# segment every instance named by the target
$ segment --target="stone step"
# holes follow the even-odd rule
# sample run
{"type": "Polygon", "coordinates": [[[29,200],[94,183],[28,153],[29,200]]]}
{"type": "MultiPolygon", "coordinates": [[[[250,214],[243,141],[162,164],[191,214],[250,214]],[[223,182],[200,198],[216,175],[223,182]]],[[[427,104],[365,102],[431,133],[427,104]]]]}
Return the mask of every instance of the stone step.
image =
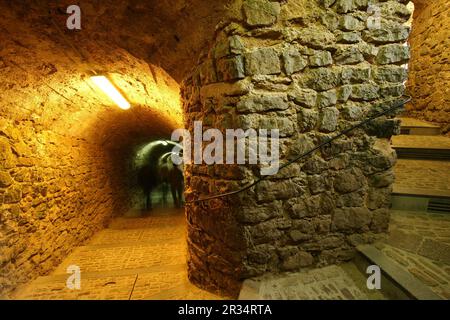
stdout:
{"type": "Polygon", "coordinates": [[[395,168],[396,179],[393,190],[392,207],[396,210],[407,210],[429,212],[445,212],[450,213],[450,161],[423,160],[399,159],[395,168]]]}
{"type": "Polygon", "coordinates": [[[438,126],[428,122],[412,118],[403,117],[399,118],[401,121],[401,135],[412,135],[429,136],[433,136],[440,135],[441,128],[438,126]]]}
{"type": "Polygon", "coordinates": [[[410,299],[415,300],[442,300],[442,298],[435,293],[427,286],[412,275],[403,268],[396,262],[385,255],[374,246],[368,245],[365,245],[357,247],[358,253],[355,262],[359,267],[361,272],[365,273],[368,266],[375,265],[380,267],[382,274],[381,289],[390,299],[401,300],[406,300],[410,299]]]}
{"type": "Polygon", "coordinates": [[[423,212],[435,213],[450,214],[450,196],[446,194],[439,196],[435,194],[430,194],[433,192],[428,192],[424,195],[425,192],[421,189],[413,190],[415,189],[408,189],[394,188],[394,192],[392,196],[391,205],[392,210],[406,211],[410,211],[423,212]]]}
{"type": "Polygon", "coordinates": [[[393,147],[397,152],[398,157],[401,159],[418,159],[441,160],[450,161],[450,138],[443,136],[427,136],[401,135],[393,137],[392,141],[393,147]]]}

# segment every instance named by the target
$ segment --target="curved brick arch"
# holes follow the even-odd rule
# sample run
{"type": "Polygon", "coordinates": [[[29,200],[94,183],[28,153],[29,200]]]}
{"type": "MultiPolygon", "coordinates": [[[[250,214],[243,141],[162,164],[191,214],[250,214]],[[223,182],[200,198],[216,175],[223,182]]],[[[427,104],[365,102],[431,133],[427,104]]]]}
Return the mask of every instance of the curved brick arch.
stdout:
{"type": "Polygon", "coordinates": [[[127,111],[120,110],[90,82],[86,66],[76,52],[72,51],[54,29],[42,23],[33,11],[28,13],[30,19],[23,23],[19,13],[11,9],[1,12],[2,27],[0,57],[2,104],[0,108],[0,266],[0,295],[7,293],[18,285],[49,272],[75,247],[81,245],[97,231],[105,227],[113,216],[121,215],[129,209],[134,181],[130,175],[129,163],[133,160],[135,149],[145,142],[161,137],[170,137],[171,132],[182,125],[182,111],[179,96],[179,85],[163,69],[133,56],[123,49],[86,37],[82,43],[74,41],[89,57],[90,65],[108,71],[118,86],[125,92],[133,107],[127,111]],[[38,21],[33,24],[33,17],[38,21]]]}

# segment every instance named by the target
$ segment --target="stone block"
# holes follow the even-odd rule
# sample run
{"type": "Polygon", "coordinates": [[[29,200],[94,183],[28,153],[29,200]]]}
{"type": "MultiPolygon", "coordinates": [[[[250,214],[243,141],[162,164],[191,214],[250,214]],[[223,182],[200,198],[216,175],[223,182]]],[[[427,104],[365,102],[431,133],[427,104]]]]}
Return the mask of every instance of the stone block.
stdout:
{"type": "Polygon", "coordinates": [[[336,88],[338,86],[341,84],[341,71],[337,68],[324,67],[322,68],[315,68],[303,73],[297,80],[300,85],[305,88],[309,88],[318,91],[324,91],[336,88]]]}
{"type": "Polygon", "coordinates": [[[351,105],[346,105],[342,107],[342,111],[341,112],[344,118],[348,120],[355,121],[362,120],[362,119],[364,115],[364,111],[360,106],[349,104],[351,105]]]}
{"type": "Polygon", "coordinates": [[[263,222],[273,218],[278,217],[282,215],[282,210],[280,202],[275,202],[265,205],[253,206],[249,207],[245,206],[240,209],[237,216],[239,220],[243,223],[250,223],[254,224],[263,222]]]}
{"type": "Polygon", "coordinates": [[[245,48],[245,47],[240,36],[235,35],[230,37],[226,38],[223,39],[216,44],[216,46],[214,50],[214,57],[217,61],[218,60],[222,58],[227,57],[231,55],[240,55],[244,52],[245,48]]]}
{"type": "Polygon", "coordinates": [[[350,168],[352,169],[343,170],[337,173],[334,179],[334,189],[340,193],[348,193],[356,191],[362,188],[364,184],[365,177],[361,170],[357,168],[350,168]]]}
{"type": "Polygon", "coordinates": [[[341,32],[337,34],[336,41],[339,43],[348,44],[352,44],[360,42],[362,40],[361,37],[360,32],[341,32]]]}
{"type": "Polygon", "coordinates": [[[343,17],[342,15],[340,22],[340,26],[343,30],[348,31],[360,31],[365,29],[365,25],[364,22],[355,17],[351,15],[344,15],[343,17]]]}
{"type": "Polygon", "coordinates": [[[405,92],[405,86],[402,82],[402,84],[393,84],[381,85],[380,88],[380,96],[385,97],[401,97],[405,92]]]}
{"type": "Polygon", "coordinates": [[[309,57],[309,62],[310,66],[315,67],[319,67],[331,65],[333,62],[331,53],[328,51],[318,51],[313,55],[309,57]]]}
{"type": "Polygon", "coordinates": [[[332,195],[328,193],[323,193],[318,195],[309,197],[305,202],[307,209],[311,216],[324,215],[328,215],[332,214],[336,206],[334,199],[332,195]]]}
{"type": "Polygon", "coordinates": [[[216,62],[217,76],[217,81],[228,81],[245,78],[244,61],[242,56],[236,56],[229,58],[222,58],[216,62]]]}
{"type": "Polygon", "coordinates": [[[352,89],[353,88],[349,85],[346,85],[342,86],[337,90],[338,100],[340,102],[347,102],[351,95],[352,89]]]}
{"type": "Polygon", "coordinates": [[[369,191],[367,201],[367,207],[372,210],[382,209],[385,208],[390,208],[392,188],[370,188],[369,191]]]}
{"type": "Polygon", "coordinates": [[[270,202],[276,200],[283,200],[293,198],[304,192],[304,186],[300,183],[293,179],[292,180],[280,181],[264,181],[257,185],[256,190],[257,198],[259,202],[270,202]]]}
{"type": "Polygon", "coordinates": [[[337,65],[350,65],[359,63],[363,61],[364,61],[364,56],[358,46],[350,45],[339,45],[334,55],[334,59],[337,65]]]}
{"type": "Polygon", "coordinates": [[[317,92],[311,89],[304,89],[297,86],[295,86],[293,90],[289,92],[289,97],[294,100],[295,103],[305,107],[307,107],[311,108],[315,106],[317,102],[317,98],[318,96],[317,92]]]}
{"type": "Polygon", "coordinates": [[[22,191],[20,188],[16,187],[12,187],[5,192],[4,197],[4,203],[7,204],[11,204],[18,203],[21,201],[22,197],[22,191]]]}
{"type": "Polygon", "coordinates": [[[310,266],[314,264],[314,259],[312,255],[308,252],[302,251],[297,248],[293,247],[294,248],[289,248],[281,250],[280,254],[282,262],[282,269],[286,271],[290,271],[297,270],[300,268],[310,266]]]}
{"type": "Polygon", "coordinates": [[[337,101],[337,91],[335,90],[330,90],[328,91],[320,92],[318,95],[318,106],[319,108],[323,108],[332,106],[336,105],[337,101]]]}
{"type": "Polygon", "coordinates": [[[340,195],[337,199],[336,202],[337,207],[341,208],[344,207],[362,207],[365,205],[365,201],[366,193],[363,189],[358,191],[340,195]]]}
{"type": "Polygon", "coordinates": [[[410,58],[410,54],[409,47],[401,44],[389,44],[391,45],[386,45],[379,48],[378,54],[376,60],[377,64],[383,65],[397,63],[407,63],[410,58]]]}
{"type": "Polygon", "coordinates": [[[396,82],[401,83],[407,80],[408,76],[408,73],[406,68],[399,66],[385,66],[381,67],[375,67],[373,71],[373,76],[375,81],[379,83],[384,82],[390,82],[394,83],[396,82]]]}
{"type": "Polygon", "coordinates": [[[269,26],[275,23],[280,13],[281,9],[280,3],[266,0],[246,0],[243,4],[243,8],[246,19],[247,24],[253,27],[258,27],[269,26]]]}
{"type": "Polygon", "coordinates": [[[322,175],[316,174],[318,175],[313,175],[308,177],[308,184],[311,194],[314,195],[327,191],[330,187],[330,181],[328,176],[324,174],[320,174],[322,175]]]}
{"type": "Polygon", "coordinates": [[[278,52],[273,48],[259,48],[250,53],[245,55],[245,64],[246,74],[251,75],[262,75],[277,74],[281,73],[281,65],[278,52]]]}
{"type": "Polygon", "coordinates": [[[13,181],[9,173],[5,171],[0,171],[0,188],[5,188],[10,186],[13,182],[13,181]]]}
{"type": "Polygon", "coordinates": [[[372,221],[370,227],[371,230],[376,233],[384,233],[388,232],[390,219],[390,214],[389,209],[377,209],[379,210],[374,210],[372,213],[372,221]]]}
{"type": "Polygon", "coordinates": [[[339,116],[339,112],[337,108],[333,107],[328,107],[330,108],[325,108],[321,113],[321,121],[319,129],[323,132],[333,132],[337,129],[339,116]]]}
{"type": "Polygon", "coordinates": [[[237,107],[237,111],[243,113],[248,113],[265,112],[275,110],[285,110],[289,107],[286,94],[270,94],[264,95],[251,96],[244,98],[238,102],[237,107]]]}
{"type": "Polygon", "coordinates": [[[307,132],[315,128],[318,122],[319,118],[319,113],[315,110],[303,108],[298,112],[298,117],[299,129],[303,132],[307,132]]]}
{"type": "Polygon", "coordinates": [[[368,82],[371,78],[371,68],[368,66],[354,66],[350,67],[344,67],[342,71],[342,80],[344,84],[361,83],[368,82]]]}
{"type": "Polygon", "coordinates": [[[382,28],[378,29],[367,30],[363,32],[363,37],[365,41],[374,43],[379,44],[392,43],[401,42],[405,42],[408,38],[411,29],[407,26],[399,25],[382,25],[382,28]]]}
{"type": "Polygon", "coordinates": [[[299,51],[294,48],[291,47],[291,48],[283,53],[283,56],[284,68],[287,75],[291,75],[302,70],[307,66],[308,62],[300,53],[299,51]]]}
{"type": "Polygon", "coordinates": [[[305,163],[302,168],[302,172],[303,171],[308,174],[319,174],[328,169],[328,162],[327,162],[318,156],[311,156],[305,163]]]}
{"type": "Polygon", "coordinates": [[[361,84],[357,85],[353,85],[352,88],[351,98],[355,100],[359,100],[368,101],[374,100],[379,97],[379,88],[377,85],[371,84],[361,84]]]}
{"type": "Polygon", "coordinates": [[[364,207],[358,208],[339,208],[335,210],[332,220],[332,231],[342,231],[363,230],[367,230],[370,223],[371,219],[370,211],[364,207]]]}
{"type": "Polygon", "coordinates": [[[310,26],[308,27],[295,30],[295,35],[292,40],[297,40],[301,44],[314,49],[325,50],[333,48],[336,42],[336,38],[334,34],[324,27],[314,26],[310,26]]]}

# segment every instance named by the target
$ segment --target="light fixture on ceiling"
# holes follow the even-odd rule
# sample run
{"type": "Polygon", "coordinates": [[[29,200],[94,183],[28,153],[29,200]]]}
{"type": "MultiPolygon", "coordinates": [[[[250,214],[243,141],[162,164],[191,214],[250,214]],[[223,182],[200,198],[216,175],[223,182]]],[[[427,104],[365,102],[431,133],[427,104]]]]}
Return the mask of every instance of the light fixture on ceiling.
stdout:
{"type": "Polygon", "coordinates": [[[126,110],[130,109],[131,105],[114,85],[106,76],[100,75],[96,75],[91,77],[91,79],[97,87],[98,87],[113,101],[118,105],[121,109],[126,110]]]}

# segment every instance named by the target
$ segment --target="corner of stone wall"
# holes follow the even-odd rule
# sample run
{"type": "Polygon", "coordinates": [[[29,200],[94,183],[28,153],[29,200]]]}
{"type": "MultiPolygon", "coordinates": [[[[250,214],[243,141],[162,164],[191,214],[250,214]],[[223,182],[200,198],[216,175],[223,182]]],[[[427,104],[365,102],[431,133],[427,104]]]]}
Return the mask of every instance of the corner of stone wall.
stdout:
{"type": "MultiPolygon", "coordinates": [[[[369,0],[307,1],[242,0],[241,17],[222,24],[214,43],[182,86],[187,128],[192,128],[194,120],[203,121],[204,126],[221,129],[242,128],[279,129],[281,138],[281,161],[285,162],[305,152],[344,129],[363,120],[382,104],[401,99],[408,70],[403,66],[409,60],[409,48],[404,45],[409,35],[409,27],[403,25],[410,15],[403,1],[373,1],[381,13],[380,28],[368,28],[369,0]]],[[[242,280],[269,272],[296,271],[306,267],[327,265],[352,259],[355,246],[373,241],[388,230],[390,197],[394,180],[393,168],[397,158],[388,139],[398,131],[398,123],[389,115],[362,129],[358,129],[311,156],[287,168],[243,194],[187,207],[190,278],[197,285],[235,295],[242,280]]],[[[187,170],[187,199],[236,190],[259,177],[258,166],[189,166],[187,170]]]]}

